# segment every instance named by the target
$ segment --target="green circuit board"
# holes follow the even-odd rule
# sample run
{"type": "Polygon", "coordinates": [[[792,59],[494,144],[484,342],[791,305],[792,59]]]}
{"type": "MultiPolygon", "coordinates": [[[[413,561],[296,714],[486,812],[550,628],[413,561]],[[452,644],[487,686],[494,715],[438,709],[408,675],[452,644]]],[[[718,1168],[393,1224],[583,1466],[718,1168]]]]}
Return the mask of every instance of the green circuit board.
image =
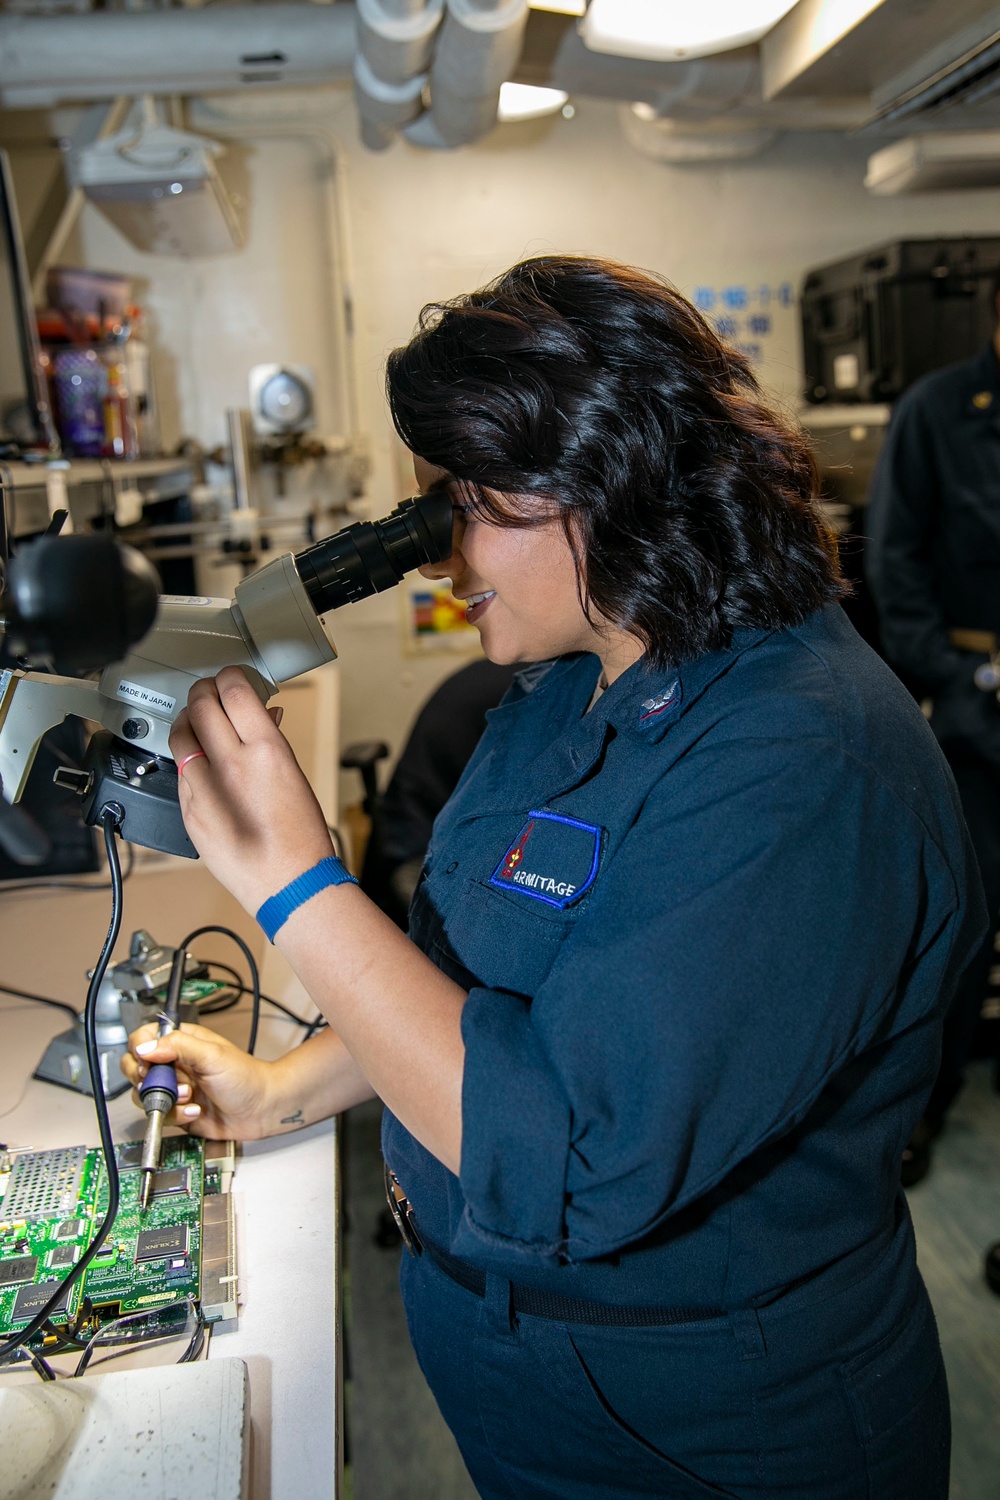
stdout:
{"type": "MultiPolygon", "coordinates": [[[[139,1211],[139,1143],[117,1147],[121,1186],[119,1213],[102,1249],[52,1319],[55,1324],[74,1321],[86,1297],[95,1311],[90,1328],[126,1313],[147,1310],[201,1294],[202,1221],[206,1176],[203,1142],[189,1137],[173,1136],[164,1139],[161,1164],[146,1211],[139,1211]]],[[[13,1154],[0,1160],[0,1337],[25,1327],[87,1248],[107,1209],[108,1185],[101,1150],[78,1147],[52,1151],[13,1154]]]]}

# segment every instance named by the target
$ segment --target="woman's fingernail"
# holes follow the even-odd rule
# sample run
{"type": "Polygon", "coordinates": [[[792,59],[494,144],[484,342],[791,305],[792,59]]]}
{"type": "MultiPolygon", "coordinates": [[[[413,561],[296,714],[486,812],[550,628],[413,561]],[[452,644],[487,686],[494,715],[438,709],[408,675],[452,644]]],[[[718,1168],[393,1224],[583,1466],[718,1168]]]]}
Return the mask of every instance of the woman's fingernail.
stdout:
{"type": "Polygon", "coordinates": [[[182,1111],[183,1116],[187,1118],[194,1118],[201,1114],[201,1107],[196,1104],[192,1104],[185,1107],[182,1111]]]}
{"type": "Polygon", "coordinates": [[[144,1062],[137,1065],[137,1075],[141,1080],[147,1075],[148,1067],[144,1062]]]}
{"type": "Polygon", "coordinates": [[[191,1098],[191,1087],[182,1083],[178,1088],[178,1096],[181,1101],[191,1098]]]}
{"type": "Polygon", "coordinates": [[[158,1044],[158,1040],[150,1040],[136,1045],[135,1052],[141,1056],[145,1056],[155,1050],[158,1044]]]}

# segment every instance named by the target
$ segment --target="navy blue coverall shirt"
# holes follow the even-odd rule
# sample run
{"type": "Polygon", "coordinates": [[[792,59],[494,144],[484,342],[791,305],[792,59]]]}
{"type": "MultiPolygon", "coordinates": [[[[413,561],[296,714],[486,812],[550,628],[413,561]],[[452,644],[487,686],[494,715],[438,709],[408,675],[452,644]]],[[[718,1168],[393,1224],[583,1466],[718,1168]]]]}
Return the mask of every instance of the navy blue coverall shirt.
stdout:
{"type": "MultiPolygon", "coordinates": [[[[420,1261],[403,1278],[417,1352],[483,1495],[562,1496],[623,1494],[861,1496],[877,1472],[880,1497],[939,1495],[947,1423],[936,1335],[916,1273],[909,1217],[898,1185],[900,1157],[936,1074],[942,1010],[985,925],[981,895],[952,780],[918,707],[833,605],[794,630],[738,632],[731,648],[661,672],[637,662],[587,712],[600,667],[593,655],[569,657],[523,671],[498,709],[436,827],[412,913],[410,934],[435,963],[466,989],[462,1157],[457,1178],[386,1113],[383,1146],[427,1241],[487,1274],[490,1295],[478,1299],[420,1261]],[[474,1363],[469,1347],[446,1360],[433,1328],[432,1283],[445,1298],[452,1349],[464,1307],[479,1327],[510,1284],[618,1307],[718,1309],[720,1320],[643,1333],[645,1360],[581,1352],[582,1329],[569,1331],[607,1433],[585,1421],[586,1469],[554,1450],[554,1428],[572,1431],[574,1399],[555,1421],[565,1383],[549,1350],[536,1398],[524,1366],[474,1363]],[[844,1388],[842,1366],[889,1347],[896,1353],[874,1376],[875,1410],[844,1388]],[[919,1484],[880,1433],[912,1422],[919,1484]],[[603,1438],[622,1486],[593,1476],[603,1438]]],[[[527,1316],[515,1337],[557,1335],[527,1316]]]]}

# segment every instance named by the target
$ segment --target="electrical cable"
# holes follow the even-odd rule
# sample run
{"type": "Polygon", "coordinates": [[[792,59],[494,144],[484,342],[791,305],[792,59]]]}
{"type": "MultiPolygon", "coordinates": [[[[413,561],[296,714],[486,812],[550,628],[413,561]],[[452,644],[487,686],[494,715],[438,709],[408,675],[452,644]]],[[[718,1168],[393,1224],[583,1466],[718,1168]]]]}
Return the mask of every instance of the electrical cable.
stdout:
{"type": "Polygon", "coordinates": [[[57,1379],[57,1374],[42,1356],[36,1352],[21,1345],[14,1348],[11,1355],[6,1359],[3,1369],[15,1368],[20,1363],[30,1363],[43,1381],[53,1382],[57,1379]]]}
{"type": "Polygon", "coordinates": [[[243,991],[241,987],[228,986],[225,990],[211,997],[206,1001],[197,1003],[197,1013],[199,1018],[213,1016],[227,1012],[239,1006],[243,991]]]}
{"type": "MultiPolygon", "coordinates": [[[[300,1016],[282,1002],[271,996],[261,993],[261,1001],[272,1006],[293,1022],[305,1029],[314,1024],[313,1020],[300,1016]]],[[[244,984],[237,971],[228,965],[216,960],[207,959],[204,961],[209,967],[221,970],[235,981],[235,987],[237,991],[236,1002],[245,994],[252,993],[251,989],[244,984]]],[[[208,1005],[200,1007],[200,1014],[214,1014],[230,1008],[231,1002],[227,1001],[224,1005],[215,1006],[210,1000],[208,1005]]]]}
{"type": "Polygon", "coordinates": [[[0,993],[9,995],[43,1005],[62,1010],[73,1017],[74,1021],[80,1020],[82,1013],[69,1003],[21,990],[0,982],[0,993]]]}
{"type": "Polygon", "coordinates": [[[245,941],[233,930],[220,925],[210,924],[196,929],[186,936],[178,946],[178,950],[187,950],[190,944],[199,937],[211,933],[219,934],[230,938],[241,950],[247,962],[251,978],[251,991],[253,998],[250,1033],[246,1051],[252,1056],[255,1048],[260,1016],[261,995],[258,969],[252,953],[245,941]]]}
{"type": "Polygon", "coordinates": [[[83,1254],[36,1315],[21,1331],[0,1344],[0,1361],[4,1360],[41,1330],[98,1253],[115,1221],[119,1209],[120,1180],[100,1065],[96,1031],[96,1010],[98,994],[120,933],[123,911],[122,873],[115,838],[121,819],[120,811],[112,804],[104,808],[101,819],[113,893],[111,917],[107,935],[89,984],[84,1015],[87,1060],[108,1184],[108,1208],[101,1225],[83,1254]]]}

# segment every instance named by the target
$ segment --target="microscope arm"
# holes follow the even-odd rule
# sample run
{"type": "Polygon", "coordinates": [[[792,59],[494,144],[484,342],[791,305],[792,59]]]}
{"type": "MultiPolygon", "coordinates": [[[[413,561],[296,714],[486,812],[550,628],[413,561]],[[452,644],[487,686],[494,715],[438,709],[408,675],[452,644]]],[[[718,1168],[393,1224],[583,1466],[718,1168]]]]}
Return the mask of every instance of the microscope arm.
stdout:
{"type": "Polygon", "coordinates": [[[5,671],[0,674],[0,783],[4,799],[12,804],[20,800],[42,738],[47,731],[63,721],[70,713],[85,719],[105,722],[107,708],[123,709],[122,719],[128,715],[127,705],[110,705],[102,696],[96,683],[33,672],[5,671]]]}
{"type": "Polygon", "coordinates": [[[154,626],[124,659],[106,666],[98,682],[21,670],[0,673],[0,781],[4,798],[11,804],[20,800],[42,736],[70,714],[96,723],[143,754],[170,759],[169,734],[174,719],[186,703],[193,681],[215,675],[225,666],[240,665],[263,702],[269,700],[280,683],[336,658],[336,652],[307,598],[288,553],[242,582],[235,600],[162,596],[154,626]]]}

